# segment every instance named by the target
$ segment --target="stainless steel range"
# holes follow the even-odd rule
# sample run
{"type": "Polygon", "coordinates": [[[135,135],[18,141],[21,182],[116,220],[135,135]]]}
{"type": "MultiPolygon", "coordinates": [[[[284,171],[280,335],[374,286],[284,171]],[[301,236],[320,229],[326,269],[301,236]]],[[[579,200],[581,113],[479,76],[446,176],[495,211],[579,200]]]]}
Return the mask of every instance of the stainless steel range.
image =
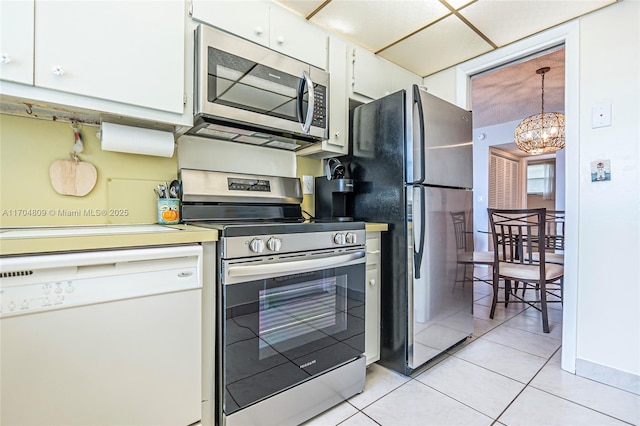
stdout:
{"type": "Polygon", "coordinates": [[[294,178],[246,175],[182,169],[182,218],[186,222],[217,229],[221,232],[217,251],[216,374],[216,414],[219,423],[229,425],[299,424],[363,390],[365,381],[364,333],[365,291],[365,231],[363,222],[310,223],[303,220],[300,205],[302,195],[299,180],[294,178]]]}

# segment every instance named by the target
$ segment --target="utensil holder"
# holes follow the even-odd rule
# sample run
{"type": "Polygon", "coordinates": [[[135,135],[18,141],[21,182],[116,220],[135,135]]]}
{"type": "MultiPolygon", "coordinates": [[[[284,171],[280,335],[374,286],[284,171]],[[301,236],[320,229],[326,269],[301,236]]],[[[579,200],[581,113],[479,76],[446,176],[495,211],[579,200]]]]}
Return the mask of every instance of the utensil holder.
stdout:
{"type": "Polygon", "coordinates": [[[180,221],[180,200],[176,198],[157,198],[157,218],[159,224],[178,224],[180,221]]]}

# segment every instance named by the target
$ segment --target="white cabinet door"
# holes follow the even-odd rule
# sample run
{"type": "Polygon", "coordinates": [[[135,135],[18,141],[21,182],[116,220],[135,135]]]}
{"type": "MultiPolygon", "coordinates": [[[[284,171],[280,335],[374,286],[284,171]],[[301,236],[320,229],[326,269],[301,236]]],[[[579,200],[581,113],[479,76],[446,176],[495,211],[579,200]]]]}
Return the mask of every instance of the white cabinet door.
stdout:
{"type": "Polygon", "coordinates": [[[381,296],[380,277],[380,232],[368,232],[366,238],[366,248],[367,252],[366,267],[366,285],[365,296],[366,300],[365,311],[365,353],[367,365],[380,359],[380,300],[381,296]]]}
{"type": "Polygon", "coordinates": [[[330,74],[329,89],[329,139],[312,145],[297,152],[298,156],[307,156],[315,158],[326,158],[348,154],[348,106],[347,83],[347,57],[348,51],[346,42],[340,38],[331,36],[329,39],[329,55],[328,70],[330,74]]]}
{"type": "Polygon", "coordinates": [[[162,1],[158,0],[140,1],[43,1],[37,0],[35,10],[35,86],[180,114],[183,110],[184,82],[184,5],[179,1],[162,1]]]}
{"type": "Polygon", "coordinates": [[[1,0],[0,7],[0,79],[29,85],[33,85],[33,58],[34,28],[34,0],[1,0]]]}
{"type": "Polygon", "coordinates": [[[192,0],[192,19],[211,25],[265,46],[289,56],[323,69],[327,69],[327,35],[323,30],[295,14],[279,6],[263,0],[250,0],[246,1],[230,0],[213,1],[209,0],[192,0]]]}
{"type": "Polygon", "coordinates": [[[205,23],[227,31],[254,42],[268,47],[270,30],[269,4],[263,1],[242,1],[232,0],[222,1],[200,0],[192,0],[192,19],[205,23]]]}
{"type": "Polygon", "coordinates": [[[323,69],[327,69],[327,34],[317,26],[282,8],[277,6],[272,6],[270,13],[270,48],[297,59],[323,69]]]}
{"type": "Polygon", "coordinates": [[[330,83],[329,116],[329,138],[327,141],[327,148],[336,153],[347,154],[348,150],[348,108],[347,79],[347,43],[341,39],[336,37],[330,37],[329,42],[330,51],[329,62],[330,83]]]}
{"type": "Polygon", "coordinates": [[[353,93],[365,96],[372,99],[377,99],[399,90],[404,89],[413,84],[422,84],[422,78],[401,67],[398,66],[372,53],[354,46],[353,53],[353,79],[352,83],[353,93]]]}
{"type": "Polygon", "coordinates": [[[415,74],[401,67],[394,65],[392,69],[391,80],[391,91],[392,93],[402,89],[406,89],[410,86],[415,84],[418,85],[422,85],[423,79],[415,74]]]}
{"type": "Polygon", "coordinates": [[[354,93],[362,95],[372,99],[378,99],[390,93],[391,89],[391,75],[392,71],[391,64],[382,58],[370,52],[360,48],[354,47],[352,55],[353,63],[353,73],[352,88],[354,93]]]}

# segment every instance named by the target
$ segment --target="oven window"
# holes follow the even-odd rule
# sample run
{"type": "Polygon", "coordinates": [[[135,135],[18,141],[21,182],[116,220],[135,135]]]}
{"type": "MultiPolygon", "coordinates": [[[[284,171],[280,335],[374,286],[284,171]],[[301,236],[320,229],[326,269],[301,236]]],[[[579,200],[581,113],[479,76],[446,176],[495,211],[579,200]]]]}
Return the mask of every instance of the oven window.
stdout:
{"type": "Polygon", "coordinates": [[[347,277],[343,275],[338,277],[332,277],[275,288],[260,290],[260,345],[261,357],[270,355],[269,351],[265,349],[270,347],[285,351],[309,342],[298,337],[309,335],[314,340],[345,330],[347,322],[347,293],[346,289],[347,277]]]}
{"type": "Polygon", "coordinates": [[[356,358],[364,353],[365,277],[365,263],[348,266],[231,284],[222,286],[221,310],[224,314],[219,322],[221,338],[222,359],[223,405],[224,412],[228,415],[240,409],[356,358]]]}

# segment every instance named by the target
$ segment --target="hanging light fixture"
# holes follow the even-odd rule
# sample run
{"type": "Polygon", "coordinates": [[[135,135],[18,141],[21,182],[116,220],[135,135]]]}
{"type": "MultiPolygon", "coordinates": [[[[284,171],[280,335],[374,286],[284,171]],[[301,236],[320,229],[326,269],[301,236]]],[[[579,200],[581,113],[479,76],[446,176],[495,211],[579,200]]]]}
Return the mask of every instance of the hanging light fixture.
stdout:
{"type": "Polygon", "coordinates": [[[542,79],[542,110],[540,114],[531,115],[523,120],[515,129],[514,140],[519,149],[533,155],[555,152],[565,147],[565,117],[563,113],[549,112],[545,113],[544,108],[544,81],[545,73],[549,71],[550,67],[544,67],[537,70],[536,73],[541,75],[542,79]]]}

